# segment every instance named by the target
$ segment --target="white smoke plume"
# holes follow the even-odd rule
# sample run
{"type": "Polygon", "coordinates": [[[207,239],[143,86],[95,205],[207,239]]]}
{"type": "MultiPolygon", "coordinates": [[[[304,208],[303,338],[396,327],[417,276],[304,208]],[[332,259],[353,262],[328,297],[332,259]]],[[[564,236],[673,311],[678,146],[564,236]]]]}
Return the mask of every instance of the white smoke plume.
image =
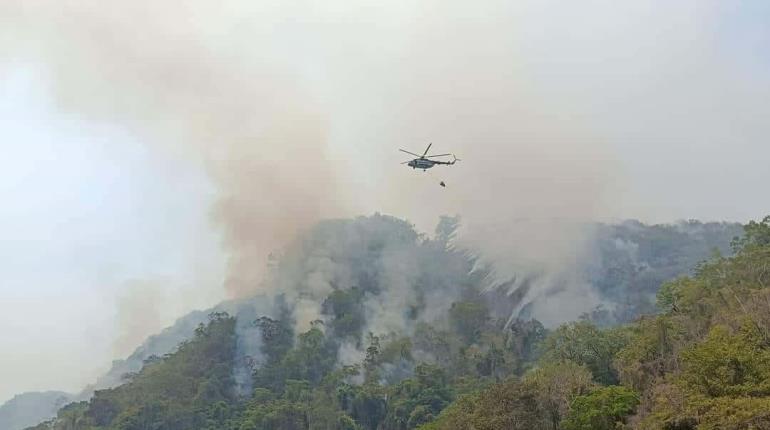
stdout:
{"type": "Polygon", "coordinates": [[[4,2],[2,6],[2,51],[6,60],[39,63],[47,72],[62,109],[100,121],[118,124],[161,153],[204,165],[217,190],[217,200],[211,212],[228,250],[230,267],[226,287],[234,297],[254,291],[263,271],[269,251],[278,248],[302,229],[323,216],[326,208],[336,206],[335,200],[325,197],[332,193],[332,163],[325,160],[328,141],[325,115],[284,67],[265,64],[256,56],[243,56],[217,44],[240,39],[214,37],[221,25],[231,25],[237,17],[206,2],[163,4],[146,1],[132,2],[4,2]]]}
{"type": "MultiPolygon", "coordinates": [[[[626,180],[608,141],[627,137],[643,146],[647,139],[661,141],[661,135],[639,129],[638,117],[651,116],[670,134],[686,138],[705,136],[700,124],[717,122],[711,110],[693,110],[695,118],[676,124],[656,108],[675,104],[675,113],[722,100],[739,107],[750,86],[713,97],[700,92],[710,82],[724,83],[734,75],[696,45],[712,31],[719,7],[701,8],[700,2],[686,1],[671,9],[602,3],[568,7],[555,2],[457,1],[345,3],[206,1],[5,0],[0,6],[0,68],[19,62],[33,64],[45,71],[63,112],[121,126],[162,156],[201,165],[217,190],[211,217],[222,236],[229,263],[225,287],[232,297],[281,292],[293,301],[298,326],[305,327],[322,314],[320,301],[336,288],[353,287],[348,273],[326,254],[314,255],[312,267],[287,284],[264,281],[268,254],[284,247],[319,219],[380,211],[409,219],[424,231],[443,214],[461,214],[464,222],[457,241],[494,265],[499,279],[515,278],[510,291],[536,303],[531,312],[551,323],[580,314],[597,304],[592,292],[576,272],[584,257],[590,232],[575,227],[583,221],[613,216],[626,180]],[[403,170],[397,147],[419,152],[431,140],[437,152],[455,152],[463,162],[427,173],[403,170]],[[683,72],[668,80],[660,70],[709,70],[690,83],[683,72]],[[668,89],[665,97],[646,96],[658,84],[668,89]]],[[[385,331],[403,326],[402,307],[415,298],[410,263],[393,254],[384,273],[393,295],[369,298],[366,305],[373,325],[385,331]]],[[[746,119],[747,136],[764,127],[746,119]]],[[[760,79],[760,95],[770,88],[760,79]]],[[[427,293],[425,300],[446,298],[427,293]]],[[[717,140],[724,142],[728,126],[717,140]]]]}
{"type": "Polygon", "coordinates": [[[121,331],[116,338],[114,347],[116,356],[124,357],[130,354],[146,337],[148,333],[155,333],[164,328],[163,311],[157,307],[166,301],[163,296],[163,292],[157,281],[141,280],[134,280],[126,283],[124,287],[125,291],[118,301],[117,325],[121,331]]]}
{"type": "MultiPolygon", "coordinates": [[[[323,7],[286,3],[210,2],[78,2],[3,2],[3,55],[6,60],[34,62],[46,70],[62,109],[127,128],[154,149],[203,164],[218,191],[213,217],[221,231],[231,263],[226,286],[236,296],[257,290],[268,253],[284,246],[296,233],[322,217],[379,209],[409,217],[422,226],[432,225],[441,213],[463,213],[469,233],[476,228],[500,228],[515,215],[537,217],[556,212],[566,217],[591,217],[600,201],[605,173],[603,148],[574,121],[544,117],[545,106],[531,94],[524,76],[517,71],[518,56],[507,51],[516,47],[502,28],[471,20],[462,24],[466,10],[456,5],[429,19],[421,6],[344,7],[331,3],[323,7]],[[447,176],[451,191],[437,197],[436,180],[426,175],[383,174],[392,168],[374,167],[362,173],[362,165],[376,165],[378,156],[391,165],[399,145],[417,151],[432,138],[438,151],[455,152],[468,159],[447,176]],[[384,25],[365,30],[367,42],[351,36],[375,18],[384,25]],[[368,112],[361,124],[374,127],[369,130],[356,125],[355,112],[368,112]],[[349,150],[345,162],[335,163],[342,150],[349,150]],[[457,25],[465,31],[448,31],[457,25]]],[[[518,20],[517,12],[495,1],[483,7],[488,12],[499,9],[500,19],[518,20]]]]}

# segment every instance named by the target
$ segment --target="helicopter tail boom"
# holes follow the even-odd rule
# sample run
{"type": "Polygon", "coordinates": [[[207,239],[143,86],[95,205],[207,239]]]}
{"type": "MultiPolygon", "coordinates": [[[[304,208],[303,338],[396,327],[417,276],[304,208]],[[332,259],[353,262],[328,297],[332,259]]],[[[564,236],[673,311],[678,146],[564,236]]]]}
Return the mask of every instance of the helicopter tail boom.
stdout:
{"type": "Polygon", "coordinates": [[[453,154],[451,154],[453,158],[453,160],[448,162],[437,161],[433,161],[434,164],[445,165],[453,165],[458,161],[462,161],[453,154]]]}

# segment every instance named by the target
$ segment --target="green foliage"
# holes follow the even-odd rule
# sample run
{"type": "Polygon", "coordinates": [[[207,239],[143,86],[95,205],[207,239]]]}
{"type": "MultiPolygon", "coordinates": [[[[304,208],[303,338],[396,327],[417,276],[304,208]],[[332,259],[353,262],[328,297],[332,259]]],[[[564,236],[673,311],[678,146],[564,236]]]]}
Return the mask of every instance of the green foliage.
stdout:
{"type": "Polygon", "coordinates": [[[414,377],[405,380],[389,389],[388,413],[382,426],[383,430],[401,430],[412,429],[422,424],[432,421],[449,403],[453,399],[453,394],[448,382],[448,378],[444,370],[435,365],[421,364],[414,369],[414,377]]]}
{"type": "Polygon", "coordinates": [[[431,325],[423,323],[418,323],[415,328],[415,332],[412,338],[414,347],[419,349],[432,356],[440,364],[444,366],[449,366],[453,356],[459,348],[458,341],[449,331],[439,329],[431,325]]]}
{"type": "Polygon", "coordinates": [[[695,393],[711,397],[730,396],[770,396],[770,350],[763,345],[763,340],[752,326],[747,326],[736,333],[731,333],[727,327],[719,325],[713,327],[704,341],[684,350],[681,354],[683,369],[681,376],[682,386],[695,393]]]}
{"type": "Polygon", "coordinates": [[[82,401],[69,404],[63,407],[58,411],[55,419],[27,429],[28,430],[71,430],[88,429],[92,428],[90,419],[86,415],[89,406],[88,402],[82,401]]]}
{"type": "Polygon", "coordinates": [[[331,317],[329,324],[332,331],[339,340],[351,340],[355,341],[360,338],[365,321],[363,306],[362,302],[363,294],[360,289],[354,287],[346,290],[338,289],[331,293],[325,300],[322,305],[322,313],[331,317]]]}
{"type": "Polygon", "coordinates": [[[412,351],[413,347],[411,339],[405,336],[403,337],[394,337],[386,338],[386,343],[381,347],[379,360],[384,363],[395,363],[401,360],[412,361],[412,351]]]}
{"type": "Polygon", "coordinates": [[[639,402],[638,394],[626,388],[619,386],[609,386],[599,388],[589,394],[576,397],[571,403],[569,414],[562,423],[562,429],[567,430],[612,430],[623,428],[623,422],[634,410],[639,402]]]}
{"type": "MultiPolygon", "coordinates": [[[[680,278],[665,284],[658,293],[658,306],[663,314],[642,318],[630,327],[602,329],[584,320],[558,327],[541,344],[541,365],[526,375],[516,388],[519,398],[532,393],[535,405],[534,419],[526,428],[541,429],[609,429],[626,428],[682,430],[687,429],[755,429],[770,428],[770,314],[770,247],[765,238],[768,230],[766,221],[750,224],[736,256],[726,257],[717,254],[709,261],[699,266],[693,277],[680,278]],[[574,378],[579,372],[569,366],[590,370],[593,380],[606,386],[595,387],[587,376],[574,378]],[[625,386],[614,385],[620,380],[625,386]]],[[[496,420],[503,420],[507,412],[488,413],[482,419],[478,411],[485,395],[492,392],[502,394],[502,384],[497,384],[479,393],[463,396],[445,410],[436,421],[424,427],[430,429],[476,429],[496,420]]]]}
{"type": "Polygon", "coordinates": [[[488,320],[488,310],[484,303],[477,301],[462,301],[453,303],[449,311],[449,318],[453,328],[467,343],[472,343],[477,340],[488,320]]]}
{"type": "MultiPolygon", "coordinates": [[[[534,319],[526,321],[517,319],[513,321],[510,327],[510,336],[507,342],[507,348],[518,358],[520,363],[533,362],[539,357],[538,345],[547,337],[548,332],[540,322],[534,319]]],[[[519,367],[519,371],[524,370],[519,367]]]]}
{"type": "Polygon", "coordinates": [[[732,245],[735,250],[739,252],[744,250],[748,247],[770,247],[770,215],[767,215],[762,221],[758,222],[752,220],[748,224],[744,226],[744,236],[734,238],[732,245]]]}
{"type": "Polygon", "coordinates": [[[544,422],[549,423],[552,428],[558,428],[561,421],[566,416],[571,404],[576,397],[587,394],[596,384],[592,381],[592,374],[585,366],[569,361],[562,362],[546,362],[540,367],[528,373],[524,378],[524,382],[536,396],[540,413],[544,422]]]}
{"type": "Polygon", "coordinates": [[[631,330],[631,340],[615,355],[614,366],[622,383],[637,390],[644,390],[650,387],[659,379],[664,377],[667,372],[671,372],[678,368],[679,364],[677,357],[674,351],[683,340],[684,335],[679,321],[661,316],[642,318],[631,330]]]}
{"type": "Polygon", "coordinates": [[[747,397],[740,398],[721,398],[715,399],[707,403],[702,415],[698,416],[698,430],[743,430],[766,429],[770,428],[770,398],[765,397],[761,398],[747,397]]]}
{"type": "Polygon", "coordinates": [[[288,320],[275,320],[268,317],[260,317],[255,323],[260,330],[263,343],[261,349],[266,356],[269,363],[274,363],[280,361],[288,351],[292,348],[294,339],[294,333],[288,320]]]}
{"type": "Polygon", "coordinates": [[[515,380],[511,380],[503,383],[497,384],[477,394],[467,395],[461,398],[441,413],[437,420],[427,425],[420,427],[421,430],[527,430],[543,428],[543,422],[538,410],[537,394],[529,387],[515,380]]]}
{"type": "Polygon", "coordinates": [[[664,285],[658,295],[658,303],[664,313],[654,318],[643,319],[634,327],[632,340],[618,355],[616,362],[623,382],[643,391],[644,401],[640,411],[639,429],[751,429],[770,428],[767,408],[770,398],[770,347],[767,337],[770,332],[770,283],[770,247],[767,218],[761,222],[747,224],[744,238],[735,242],[737,254],[731,257],[717,256],[700,266],[693,277],[680,279],[664,285]]]}
{"type": "Polygon", "coordinates": [[[235,319],[224,313],[214,313],[209,316],[209,324],[197,327],[193,340],[181,344],[175,353],[150,362],[126,384],[113,389],[97,391],[88,403],[76,403],[61,409],[56,419],[51,425],[56,430],[101,429],[129,430],[156,429],[178,430],[193,428],[207,429],[222,424],[229,417],[228,405],[234,401],[232,370],[235,347],[235,319]]]}
{"type": "Polygon", "coordinates": [[[368,383],[375,383],[379,381],[380,347],[379,337],[373,335],[369,332],[369,345],[366,350],[366,354],[363,365],[365,377],[365,381],[368,383]]]}
{"type": "Polygon", "coordinates": [[[285,429],[308,430],[357,430],[361,428],[345,411],[350,400],[344,398],[345,403],[339,399],[342,386],[351,388],[350,396],[355,396],[355,388],[343,383],[346,377],[355,374],[354,369],[343,368],[337,371],[329,373],[315,389],[308,380],[285,380],[283,393],[279,395],[263,388],[256,389],[254,395],[237,419],[230,421],[231,428],[242,430],[280,430],[285,429]]]}
{"type": "Polygon", "coordinates": [[[245,410],[240,421],[239,430],[305,430],[308,428],[307,415],[307,410],[304,404],[281,399],[267,403],[255,404],[245,410]]]}
{"type": "Polygon", "coordinates": [[[622,349],[628,342],[628,331],[622,328],[602,330],[587,321],[579,321],[560,326],[547,337],[542,345],[543,360],[558,362],[569,361],[588,367],[596,381],[603,384],[614,384],[618,382],[617,373],[612,364],[616,353],[622,349]]]}
{"type": "Polygon", "coordinates": [[[380,423],[384,420],[387,413],[387,399],[385,389],[377,384],[366,384],[355,390],[355,394],[351,404],[351,415],[360,426],[367,430],[377,430],[380,423]]]}
{"type": "MultiPolygon", "coordinates": [[[[263,359],[254,371],[252,395],[236,397],[233,376],[236,350],[234,317],[217,312],[172,354],[145,359],[143,368],[118,387],[97,392],[89,402],[74,403],[61,409],[55,419],[33,430],[412,430],[451,430],[702,429],[770,429],[770,224],[770,218],[746,226],[746,235],[735,242],[736,255],[727,257],[717,254],[691,275],[665,283],[657,293],[658,315],[646,316],[625,327],[605,328],[586,320],[565,324],[549,333],[539,322],[501,318],[495,311],[497,304],[478,295],[485,271],[471,272],[475,262],[450,247],[458,219],[444,218],[433,239],[419,238],[408,224],[377,215],[351,233],[349,224],[330,221],[306,240],[326,245],[344,235],[356,252],[340,253],[324,247],[329,259],[350,268],[349,277],[357,287],[335,288],[320,305],[325,320],[298,334],[287,305],[276,319],[263,317],[254,322],[260,331],[263,359]],[[436,265],[413,276],[416,302],[404,308],[404,316],[415,321],[412,331],[363,335],[366,322],[364,302],[388,289],[382,265],[370,263],[394,249],[400,252],[408,248],[413,266],[436,265]],[[438,318],[422,319],[431,293],[454,291],[452,308],[438,318]],[[340,347],[352,345],[363,355],[358,358],[340,347]]],[[[653,228],[655,237],[647,241],[637,237],[639,226],[626,225],[624,234],[644,261],[673,272],[686,262],[665,260],[682,255],[676,248],[684,242],[667,227],[653,228]]],[[[614,293],[636,286],[649,293],[647,284],[663,275],[661,271],[651,275],[626,253],[610,263],[618,281],[627,282],[614,293]]],[[[304,282],[293,275],[307,272],[311,252],[302,248],[273,268],[283,272],[285,282],[304,282]]],[[[722,230],[691,223],[680,228],[705,230],[705,236],[723,234],[722,230]]],[[[611,246],[631,246],[622,241],[611,246]]]]}
{"type": "Polygon", "coordinates": [[[296,346],[281,355],[275,355],[262,367],[255,370],[254,377],[254,386],[268,389],[278,394],[282,393],[288,380],[306,380],[313,386],[318,385],[325,376],[331,371],[336,363],[336,345],[332,340],[328,339],[320,328],[313,327],[308,331],[297,336],[296,346]]]}
{"type": "Polygon", "coordinates": [[[652,391],[652,409],[639,424],[638,428],[646,430],[662,429],[683,430],[705,429],[712,430],[753,430],[770,428],[770,397],[754,397],[748,396],[734,397],[726,396],[713,398],[687,392],[677,385],[669,384],[661,384],[654,387],[652,391]]]}

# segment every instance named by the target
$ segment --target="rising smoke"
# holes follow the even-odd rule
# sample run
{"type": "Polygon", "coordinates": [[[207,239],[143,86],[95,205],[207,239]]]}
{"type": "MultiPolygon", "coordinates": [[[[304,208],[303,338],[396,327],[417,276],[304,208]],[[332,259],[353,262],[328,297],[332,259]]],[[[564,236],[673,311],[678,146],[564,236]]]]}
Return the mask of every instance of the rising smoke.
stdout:
{"type": "Polygon", "coordinates": [[[119,296],[117,306],[117,325],[121,331],[117,336],[114,343],[115,355],[119,357],[128,356],[136,347],[142,343],[149,333],[155,333],[164,328],[163,313],[158,307],[167,300],[162,296],[164,291],[158,281],[142,280],[132,280],[125,283],[123,293],[119,296]]]}
{"type": "MultiPolygon", "coordinates": [[[[464,222],[455,242],[483,257],[480,265],[494,265],[495,285],[503,284],[516,303],[531,304],[527,311],[551,324],[575,317],[597,305],[599,299],[580,273],[593,233],[581,222],[614,214],[612,204],[623,185],[622,172],[605,142],[617,130],[591,117],[618,118],[623,125],[635,118],[607,112],[619,96],[638,113],[657,105],[654,100],[640,96],[661,78],[653,73],[638,75],[636,87],[619,86],[617,78],[676,58],[706,31],[685,18],[698,9],[695,2],[683,4],[671,15],[628,6],[599,14],[602,29],[621,38],[566,31],[577,27],[567,17],[590,12],[540,3],[492,1],[476,4],[464,2],[339,3],[166,1],[10,1],[0,3],[0,58],[4,67],[19,63],[34,64],[44,72],[63,112],[123,127],[163,158],[201,165],[217,190],[210,216],[221,235],[229,263],[224,285],[231,297],[245,297],[258,292],[291,292],[298,325],[305,327],[321,313],[319,299],[347,280],[343,270],[321,256],[299,285],[285,285],[264,280],[269,253],[278,251],[320,219],[381,211],[409,219],[425,232],[444,214],[461,214],[464,222]],[[431,140],[438,152],[453,152],[464,159],[457,166],[424,173],[399,170],[397,147],[418,151],[431,140]],[[557,60],[586,76],[577,83],[548,62],[557,60]],[[641,15],[639,28],[612,25],[641,15]],[[660,37],[672,43],[658,50],[660,37]],[[629,55],[628,45],[644,55],[629,55]]],[[[374,296],[366,303],[370,324],[390,331],[404,326],[399,310],[414,299],[411,256],[392,253],[382,262],[395,269],[386,277],[394,295],[387,300],[374,296]]],[[[683,71],[712,60],[698,50],[679,65],[683,71]]],[[[710,72],[680,94],[686,97],[714,78],[710,72]]],[[[690,125],[665,124],[665,128],[682,137],[690,125]]],[[[728,100],[738,104],[741,95],[728,94],[728,100]]],[[[632,137],[643,144],[644,133],[632,137]]]]}
{"type": "Polygon", "coordinates": [[[162,155],[178,157],[203,165],[217,189],[217,199],[211,215],[221,231],[231,265],[225,287],[235,297],[255,290],[269,251],[280,247],[296,233],[324,215],[326,208],[337,207],[332,195],[332,164],[325,161],[328,141],[327,118],[284,67],[261,59],[261,43],[246,55],[233,51],[229,43],[248,40],[240,37],[216,37],[235,23],[236,16],[225,16],[227,11],[212,9],[207,2],[161,4],[154,2],[84,2],[5,2],[2,6],[4,50],[6,60],[40,63],[47,72],[62,109],[100,121],[121,125],[162,155]]]}
{"type": "MultiPolygon", "coordinates": [[[[523,11],[499,1],[471,8],[462,2],[434,4],[362,5],[243,2],[139,2],[78,1],[4,2],[2,6],[2,54],[7,64],[20,61],[36,63],[46,72],[62,110],[124,127],[161,155],[203,165],[217,190],[211,217],[221,233],[229,261],[225,287],[232,297],[244,297],[268,286],[262,281],[268,256],[319,219],[380,210],[406,217],[425,230],[443,214],[462,214],[464,221],[459,240],[494,263],[503,277],[539,278],[526,293],[534,298],[552,291],[554,282],[571,288],[575,261],[583,248],[585,232],[572,228],[570,222],[602,216],[613,163],[600,138],[577,120],[538,96],[522,63],[521,47],[511,27],[522,23],[523,11]],[[454,152],[465,159],[456,167],[428,173],[398,171],[396,147],[418,150],[432,140],[439,152],[454,152]],[[450,185],[446,190],[436,187],[440,177],[450,185]]],[[[384,325],[393,325],[390,307],[404,304],[369,303],[371,313],[384,325]]],[[[299,314],[317,315],[317,303],[297,296],[299,314]]],[[[412,280],[400,274],[389,280],[406,298],[412,280]]],[[[575,307],[572,293],[566,301],[577,315],[596,303],[575,307]]],[[[555,318],[566,317],[556,300],[548,305],[555,318]]],[[[309,279],[319,290],[329,291],[322,281],[309,279]]],[[[393,256],[392,265],[404,266],[403,256],[393,256]]]]}

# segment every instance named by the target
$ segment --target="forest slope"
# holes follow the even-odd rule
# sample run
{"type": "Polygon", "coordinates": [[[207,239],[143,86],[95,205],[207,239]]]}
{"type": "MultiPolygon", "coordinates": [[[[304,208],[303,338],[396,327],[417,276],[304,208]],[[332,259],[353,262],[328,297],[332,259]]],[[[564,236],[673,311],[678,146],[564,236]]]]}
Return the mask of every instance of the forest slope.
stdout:
{"type": "Polygon", "coordinates": [[[737,253],[731,257],[716,256],[699,267],[695,275],[666,283],[658,294],[658,305],[662,313],[644,317],[627,326],[601,330],[585,322],[567,324],[552,332],[541,344],[542,355],[535,371],[459,399],[443,411],[437,420],[425,426],[423,430],[524,429],[601,430],[618,428],[680,430],[745,430],[770,428],[770,216],[759,223],[752,222],[746,226],[746,236],[733,243],[737,253]]]}
{"type": "MultiPolygon", "coordinates": [[[[413,429],[425,424],[437,428],[508,428],[515,423],[528,423],[529,428],[581,428],[586,418],[574,412],[583,409],[613,425],[637,411],[634,420],[646,424],[657,412],[645,386],[632,384],[633,356],[629,348],[640,344],[646,318],[633,325],[602,329],[588,319],[548,330],[536,320],[496,313],[501,296],[489,293],[489,272],[479,268],[476,259],[449,245],[458,220],[445,217],[433,238],[418,235],[409,224],[395,218],[379,216],[324,222],[288,249],[273,269],[271,280],[280,295],[255,299],[258,306],[235,307],[235,314],[214,313],[173,353],[143,357],[143,368],[124,377],[122,386],[96,391],[91,401],[72,404],[60,410],[57,418],[35,428],[64,430],[91,429],[413,429]],[[460,417],[490,417],[490,426],[463,426],[460,417]],[[620,366],[620,357],[629,356],[627,364],[620,366]]],[[[634,267],[626,288],[635,285],[640,272],[666,271],[695,257],[680,258],[673,263],[638,243],[630,247],[614,238],[605,240],[608,246],[630,250],[628,256],[607,267],[634,267]]],[[[676,229],[696,228],[701,236],[689,232],[673,241],[679,244],[690,243],[705,254],[711,248],[702,231],[707,224],[689,223],[676,229]]],[[[716,261],[731,263],[746,254],[753,237],[751,226],[737,257],[719,257],[716,261]]],[[[731,232],[731,225],[717,224],[718,239],[731,232]]],[[[666,246],[664,255],[677,256],[676,246],[666,246]]],[[[638,234],[638,226],[630,223],[625,234],[638,234]]]]}

